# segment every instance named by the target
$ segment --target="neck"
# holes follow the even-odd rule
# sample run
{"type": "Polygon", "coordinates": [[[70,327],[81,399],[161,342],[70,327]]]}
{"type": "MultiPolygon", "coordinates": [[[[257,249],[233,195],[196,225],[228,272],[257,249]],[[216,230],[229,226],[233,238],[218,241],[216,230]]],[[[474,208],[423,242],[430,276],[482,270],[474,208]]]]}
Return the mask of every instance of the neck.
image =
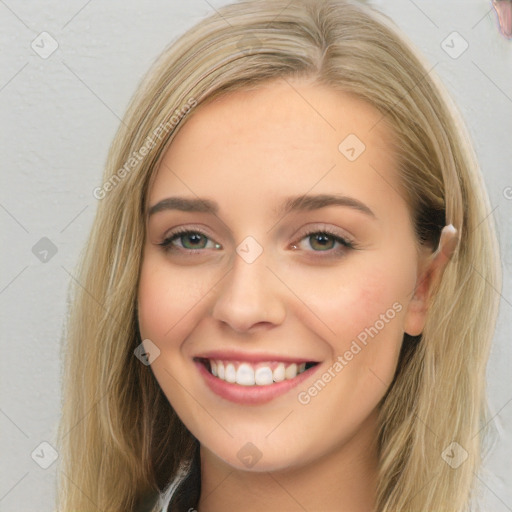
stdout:
{"type": "Polygon", "coordinates": [[[197,512],[224,512],[228,510],[243,510],[247,512],[274,510],[300,511],[313,510],[344,512],[373,512],[375,505],[378,460],[376,438],[376,415],[372,415],[350,439],[328,453],[308,464],[277,471],[261,472],[239,470],[228,465],[201,444],[201,493],[197,512]]]}

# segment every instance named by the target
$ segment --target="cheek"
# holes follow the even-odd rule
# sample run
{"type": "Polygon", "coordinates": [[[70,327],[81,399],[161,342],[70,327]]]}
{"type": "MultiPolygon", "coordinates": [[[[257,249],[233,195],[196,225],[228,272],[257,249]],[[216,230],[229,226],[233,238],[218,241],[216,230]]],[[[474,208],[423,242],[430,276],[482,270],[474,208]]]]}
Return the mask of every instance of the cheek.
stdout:
{"type": "Polygon", "coordinates": [[[192,268],[175,270],[158,255],[150,254],[144,260],[141,269],[138,292],[138,313],[139,325],[142,337],[162,341],[174,339],[180,339],[187,325],[201,306],[201,301],[205,296],[210,288],[207,277],[202,272],[199,280],[197,270],[193,272],[192,268]]]}
{"type": "Polygon", "coordinates": [[[301,292],[316,315],[310,326],[318,325],[317,317],[330,329],[315,330],[327,342],[333,364],[337,361],[338,365],[332,369],[334,374],[340,374],[344,377],[334,379],[336,383],[332,389],[336,395],[345,395],[349,388],[352,404],[355,408],[362,407],[365,403],[370,408],[378,402],[390,384],[394,375],[403,339],[403,330],[407,296],[414,281],[414,272],[412,266],[394,266],[392,258],[388,261],[380,255],[379,261],[368,261],[358,269],[352,267],[349,273],[342,267],[332,273],[321,289],[317,287],[307,295],[306,280],[301,288],[301,292]]]}
{"type": "Polygon", "coordinates": [[[405,308],[404,304],[405,292],[408,288],[401,276],[392,274],[388,271],[379,272],[367,273],[365,278],[361,278],[359,284],[354,286],[354,293],[346,306],[360,332],[366,332],[365,329],[374,326],[380,331],[392,326],[400,330],[402,313],[405,308]]]}
{"type": "Polygon", "coordinates": [[[340,350],[344,349],[345,345],[362,333],[364,338],[365,329],[375,325],[379,331],[401,333],[403,325],[403,313],[406,309],[407,293],[411,291],[414,281],[414,276],[408,269],[387,264],[382,258],[380,262],[370,261],[352,268],[341,266],[328,272],[315,270],[307,274],[297,271],[294,278],[291,274],[286,278],[294,284],[294,291],[314,314],[296,311],[296,316],[303,319],[310,318],[313,323],[309,326],[322,336],[331,341],[335,349],[340,350]],[[315,328],[318,323],[321,328],[315,328]]]}
{"type": "Polygon", "coordinates": [[[349,337],[342,337],[343,342],[338,344],[338,353],[343,353],[344,358],[352,368],[347,368],[357,385],[361,402],[369,401],[374,404],[380,400],[390,385],[395,374],[404,333],[404,318],[407,306],[407,296],[414,282],[414,272],[412,267],[382,264],[382,266],[374,265],[372,270],[352,283],[353,293],[344,305],[344,318],[351,327],[349,337]]]}

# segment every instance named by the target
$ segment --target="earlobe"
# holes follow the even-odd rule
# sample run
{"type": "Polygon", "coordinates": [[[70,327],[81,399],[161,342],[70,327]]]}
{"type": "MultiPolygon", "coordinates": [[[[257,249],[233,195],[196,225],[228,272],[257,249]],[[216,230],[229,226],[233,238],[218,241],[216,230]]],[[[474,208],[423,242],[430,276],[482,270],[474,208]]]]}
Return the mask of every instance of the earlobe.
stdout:
{"type": "Polygon", "coordinates": [[[441,233],[438,249],[429,256],[418,279],[414,294],[409,304],[405,320],[404,331],[411,336],[416,336],[422,333],[427,317],[429,300],[433,292],[439,285],[445,269],[448,263],[452,258],[457,248],[459,239],[457,229],[451,224],[444,227],[441,233]]]}

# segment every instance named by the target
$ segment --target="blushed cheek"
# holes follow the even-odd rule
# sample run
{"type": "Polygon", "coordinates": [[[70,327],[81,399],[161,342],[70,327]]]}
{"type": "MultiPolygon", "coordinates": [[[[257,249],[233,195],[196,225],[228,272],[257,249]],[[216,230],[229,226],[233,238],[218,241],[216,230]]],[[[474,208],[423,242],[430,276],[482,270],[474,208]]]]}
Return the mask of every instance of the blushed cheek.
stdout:
{"type": "Polygon", "coordinates": [[[406,309],[405,301],[408,284],[404,276],[406,272],[404,268],[404,274],[393,273],[389,272],[381,275],[374,276],[374,286],[367,287],[361,290],[359,301],[360,305],[359,312],[354,314],[359,324],[359,331],[354,339],[361,348],[360,364],[372,374],[382,384],[388,386],[395,372],[403,337],[404,316],[406,309]]]}
{"type": "Polygon", "coordinates": [[[148,339],[155,340],[161,337],[156,334],[163,331],[163,327],[159,325],[162,316],[159,310],[157,301],[152,289],[150,281],[141,274],[141,278],[139,282],[138,297],[137,305],[139,328],[142,339],[148,339]]]}
{"type": "MultiPolygon", "coordinates": [[[[181,290],[178,283],[169,283],[159,268],[151,264],[151,260],[144,262],[141,271],[138,294],[138,310],[139,326],[142,337],[151,339],[159,345],[166,344],[166,340],[170,338],[174,326],[177,325],[179,318],[183,317],[185,311],[181,311],[185,308],[184,299],[177,300],[176,293],[171,290],[181,290]]],[[[161,349],[166,348],[161,345],[161,349]]]]}
{"type": "Polygon", "coordinates": [[[382,321],[386,324],[396,318],[397,311],[402,308],[396,304],[400,302],[400,291],[403,287],[400,281],[386,271],[380,272],[376,269],[353,278],[345,298],[341,298],[342,302],[338,308],[339,314],[338,319],[353,327],[351,334],[356,337],[359,333],[364,333],[366,329],[376,324],[378,329],[382,331],[382,321]]]}
{"type": "Polygon", "coordinates": [[[332,344],[336,351],[336,355],[342,355],[349,351],[347,359],[357,361],[357,365],[364,369],[373,368],[377,374],[381,372],[386,376],[393,372],[403,337],[403,317],[405,309],[403,302],[403,290],[407,288],[403,278],[388,271],[379,272],[378,269],[367,273],[360,280],[355,279],[346,290],[346,295],[332,300],[337,306],[330,311],[332,323],[337,334],[337,340],[332,344]]]}
{"type": "Polygon", "coordinates": [[[207,292],[206,279],[198,280],[197,275],[193,276],[191,272],[177,271],[156,258],[149,257],[143,264],[139,281],[138,300],[138,314],[141,336],[154,340],[162,349],[171,348],[178,345],[187,335],[204,306],[202,300],[207,292]]]}

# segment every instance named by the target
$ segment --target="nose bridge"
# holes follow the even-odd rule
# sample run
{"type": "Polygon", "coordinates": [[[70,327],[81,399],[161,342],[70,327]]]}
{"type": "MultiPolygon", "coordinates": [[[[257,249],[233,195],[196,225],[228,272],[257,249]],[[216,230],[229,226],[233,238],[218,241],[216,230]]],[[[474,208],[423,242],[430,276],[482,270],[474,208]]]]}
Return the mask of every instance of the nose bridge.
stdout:
{"type": "Polygon", "coordinates": [[[239,244],[233,257],[232,267],[223,280],[216,295],[212,314],[214,318],[228,324],[237,331],[244,331],[259,323],[280,323],[283,319],[285,310],[279,282],[267,267],[270,263],[269,258],[269,251],[265,251],[254,239],[248,238],[239,244]]]}

